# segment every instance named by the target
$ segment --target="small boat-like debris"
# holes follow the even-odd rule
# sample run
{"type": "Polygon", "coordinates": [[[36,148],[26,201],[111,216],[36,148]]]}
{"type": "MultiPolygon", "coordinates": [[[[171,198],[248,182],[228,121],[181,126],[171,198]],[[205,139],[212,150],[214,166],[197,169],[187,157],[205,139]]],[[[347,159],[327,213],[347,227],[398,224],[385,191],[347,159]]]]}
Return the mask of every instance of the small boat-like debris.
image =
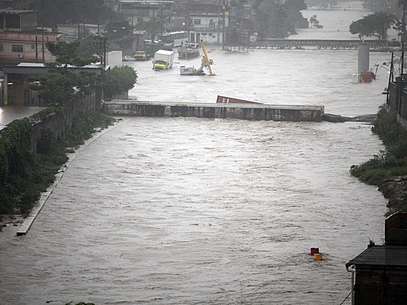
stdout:
{"type": "Polygon", "coordinates": [[[187,76],[199,76],[206,75],[204,71],[200,68],[196,69],[198,68],[192,67],[180,66],[180,75],[187,76]]]}

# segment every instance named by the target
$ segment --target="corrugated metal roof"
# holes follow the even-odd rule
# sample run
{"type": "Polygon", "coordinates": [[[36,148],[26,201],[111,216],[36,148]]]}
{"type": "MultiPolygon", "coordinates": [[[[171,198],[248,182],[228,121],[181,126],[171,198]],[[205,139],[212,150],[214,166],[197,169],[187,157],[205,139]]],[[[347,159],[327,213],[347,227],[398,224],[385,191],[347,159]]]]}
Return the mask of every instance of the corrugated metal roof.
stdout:
{"type": "Polygon", "coordinates": [[[372,246],[367,249],[346,264],[347,267],[354,265],[357,267],[370,265],[371,266],[382,266],[403,267],[407,267],[407,247],[403,246],[372,246]]]}

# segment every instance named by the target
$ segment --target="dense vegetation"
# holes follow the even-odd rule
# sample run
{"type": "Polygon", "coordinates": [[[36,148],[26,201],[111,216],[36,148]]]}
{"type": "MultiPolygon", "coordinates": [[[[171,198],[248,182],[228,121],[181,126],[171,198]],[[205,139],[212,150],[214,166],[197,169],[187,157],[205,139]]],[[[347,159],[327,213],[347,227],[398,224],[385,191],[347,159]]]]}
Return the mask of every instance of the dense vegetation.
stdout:
{"type": "Polygon", "coordinates": [[[256,13],[256,29],[260,36],[260,38],[273,37],[286,37],[291,33],[295,33],[296,28],[308,27],[308,22],[302,15],[300,11],[306,8],[305,0],[288,0],[283,3],[279,1],[269,0],[258,0],[252,5],[256,13]]]}
{"type": "Polygon", "coordinates": [[[62,41],[55,44],[50,42],[47,46],[50,51],[56,58],[56,63],[60,65],[67,65],[82,66],[87,65],[93,62],[101,61],[104,52],[103,47],[103,41],[101,37],[97,36],[90,36],[70,43],[62,41]]]}
{"type": "Polygon", "coordinates": [[[407,175],[407,131],[397,122],[395,113],[388,112],[384,109],[381,109],[375,122],[372,131],[377,134],[386,146],[386,150],[381,152],[365,163],[357,166],[352,166],[351,171],[352,175],[357,177],[364,182],[369,184],[378,185],[382,184],[387,179],[398,176],[407,175]]]}
{"type": "Polygon", "coordinates": [[[380,12],[378,13],[372,14],[365,17],[356,21],[351,24],[349,29],[352,34],[358,34],[360,38],[367,37],[371,36],[376,37],[381,40],[387,40],[387,32],[389,28],[397,22],[396,18],[392,15],[384,12],[380,12]]]}
{"type": "MultiPolygon", "coordinates": [[[[0,190],[0,214],[28,213],[43,191],[53,182],[55,175],[62,164],[66,162],[67,158],[65,153],[66,147],[74,147],[83,143],[84,140],[90,137],[93,132],[95,127],[106,127],[113,122],[111,118],[99,113],[78,115],[73,121],[72,127],[67,133],[63,139],[58,139],[53,130],[47,129],[43,130],[40,139],[37,144],[37,153],[33,152],[31,140],[32,132],[32,122],[28,119],[17,120],[13,122],[0,132],[0,190]]],[[[63,121],[64,115],[62,108],[49,109],[37,115],[37,120],[52,113],[57,116],[63,121]]]]}

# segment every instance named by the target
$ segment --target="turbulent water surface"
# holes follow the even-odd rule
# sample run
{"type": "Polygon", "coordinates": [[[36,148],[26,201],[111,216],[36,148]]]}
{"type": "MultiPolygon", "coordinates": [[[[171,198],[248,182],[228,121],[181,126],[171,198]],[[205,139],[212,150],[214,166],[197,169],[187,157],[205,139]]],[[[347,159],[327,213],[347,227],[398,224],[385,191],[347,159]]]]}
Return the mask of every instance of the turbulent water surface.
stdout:
{"type": "MultiPolygon", "coordinates": [[[[369,238],[382,242],[386,201],[375,188],[360,183],[349,175],[349,167],[366,159],[382,148],[378,139],[370,133],[370,126],[358,123],[333,124],[327,123],[300,123],[170,118],[127,118],[110,131],[80,151],[27,237],[10,237],[10,230],[0,235],[0,305],[38,305],[48,301],[63,302],[84,300],[104,304],[338,304],[349,292],[350,276],[343,265],[367,246],[369,238]],[[315,263],[307,253],[310,247],[319,247],[327,260],[315,263]]],[[[376,83],[364,85],[355,84],[352,79],[356,69],[356,51],[293,50],[289,51],[257,50],[245,55],[225,55],[219,50],[213,50],[217,77],[181,78],[177,72],[179,62],[173,71],[154,73],[149,62],[135,64],[141,79],[131,94],[141,99],[214,102],[217,94],[227,95],[278,104],[323,104],[329,112],[350,115],[374,113],[384,100],[381,91],[386,85],[387,74],[382,70],[376,83]]],[[[389,54],[372,54],[372,62],[386,61],[389,54]]]]}

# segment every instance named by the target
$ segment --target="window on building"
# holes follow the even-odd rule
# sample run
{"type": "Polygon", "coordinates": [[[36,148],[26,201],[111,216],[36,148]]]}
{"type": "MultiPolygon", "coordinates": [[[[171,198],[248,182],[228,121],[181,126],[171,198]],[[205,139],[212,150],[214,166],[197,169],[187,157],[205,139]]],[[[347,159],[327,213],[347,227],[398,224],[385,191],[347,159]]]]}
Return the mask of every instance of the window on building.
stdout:
{"type": "Polygon", "coordinates": [[[209,28],[212,30],[214,30],[216,26],[216,25],[213,19],[210,19],[209,22],[209,28]]]}
{"type": "Polygon", "coordinates": [[[201,23],[201,19],[194,19],[194,25],[200,25],[201,23]]]}
{"type": "Polygon", "coordinates": [[[12,52],[21,53],[23,52],[23,45],[12,45],[12,52]]]}
{"type": "Polygon", "coordinates": [[[18,15],[6,15],[5,18],[5,22],[6,28],[11,29],[20,29],[20,18],[22,18],[18,15]]]}
{"type": "Polygon", "coordinates": [[[35,44],[31,44],[31,49],[34,50],[35,48],[35,44]]]}
{"type": "Polygon", "coordinates": [[[0,52],[3,52],[4,51],[4,47],[3,44],[0,43],[0,52]]]}

